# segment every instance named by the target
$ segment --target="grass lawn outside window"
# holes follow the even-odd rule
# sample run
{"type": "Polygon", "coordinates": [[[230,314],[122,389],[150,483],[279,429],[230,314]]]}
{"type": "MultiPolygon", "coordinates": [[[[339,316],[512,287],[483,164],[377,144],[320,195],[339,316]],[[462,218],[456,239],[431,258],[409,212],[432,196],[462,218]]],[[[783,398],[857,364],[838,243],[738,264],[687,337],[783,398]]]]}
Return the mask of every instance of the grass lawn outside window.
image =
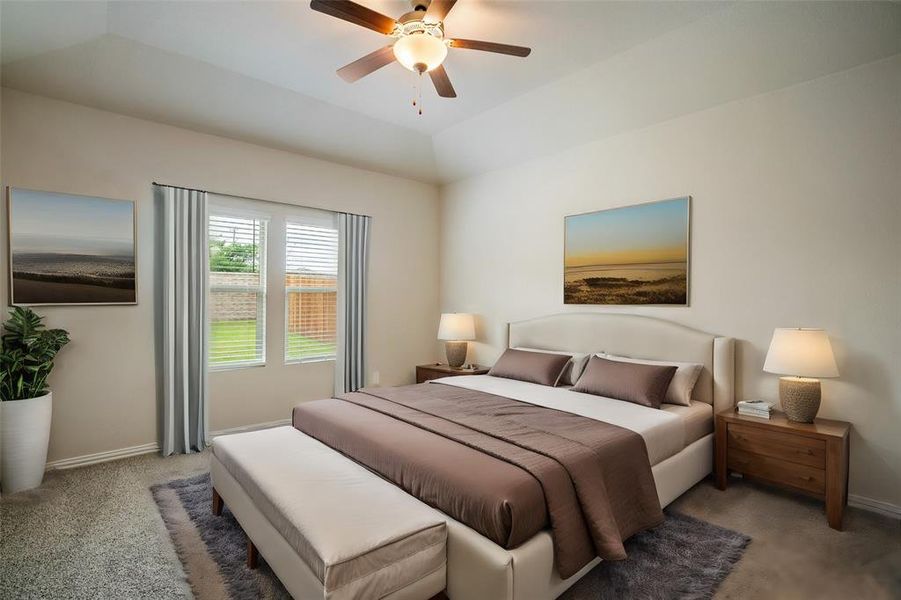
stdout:
{"type": "MultiPolygon", "coordinates": [[[[224,346],[234,348],[239,347],[246,348],[246,351],[230,353],[229,362],[220,362],[211,366],[218,367],[226,366],[232,362],[237,363],[256,360],[255,347],[257,329],[255,320],[233,321],[215,321],[211,323],[210,340],[211,355],[216,355],[216,349],[224,346]]],[[[292,349],[300,349],[300,360],[316,358],[331,357],[335,356],[335,345],[306,337],[296,333],[288,333],[286,342],[292,349]]]]}

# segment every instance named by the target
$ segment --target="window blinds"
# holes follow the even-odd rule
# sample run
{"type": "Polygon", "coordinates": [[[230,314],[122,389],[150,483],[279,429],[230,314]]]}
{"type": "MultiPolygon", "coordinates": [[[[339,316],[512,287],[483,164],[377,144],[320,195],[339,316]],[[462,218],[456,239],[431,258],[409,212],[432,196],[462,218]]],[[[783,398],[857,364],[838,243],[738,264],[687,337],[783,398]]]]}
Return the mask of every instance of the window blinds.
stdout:
{"type": "Polygon", "coordinates": [[[208,240],[209,246],[209,306],[210,324],[209,363],[212,368],[260,364],[265,363],[266,239],[266,221],[259,219],[211,214],[209,218],[208,240]]]}
{"type": "Polygon", "coordinates": [[[338,229],[305,223],[287,221],[285,246],[286,272],[285,290],[286,304],[285,359],[288,363],[335,358],[337,305],[338,229]]]}

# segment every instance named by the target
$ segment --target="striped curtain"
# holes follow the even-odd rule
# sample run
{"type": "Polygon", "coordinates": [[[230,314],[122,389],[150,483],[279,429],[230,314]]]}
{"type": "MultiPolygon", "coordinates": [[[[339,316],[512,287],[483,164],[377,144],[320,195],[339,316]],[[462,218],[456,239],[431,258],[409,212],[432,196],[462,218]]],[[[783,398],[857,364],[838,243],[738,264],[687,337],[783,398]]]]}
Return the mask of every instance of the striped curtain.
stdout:
{"type": "Polygon", "coordinates": [[[367,216],[338,213],[339,246],[338,283],[337,305],[338,311],[335,386],[335,395],[358,390],[364,386],[366,369],[365,352],[368,252],[369,234],[371,218],[367,216]]]}
{"type": "Polygon", "coordinates": [[[161,249],[162,305],[160,329],[162,370],[163,409],[161,453],[165,455],[203,450],[207,443],[208,432],[207,383],[207,301],[206,286],[208,263],[207,224],[208,214],[206,192],[158,185],[158,193],[161,197],[163,244],[161,249]]]}

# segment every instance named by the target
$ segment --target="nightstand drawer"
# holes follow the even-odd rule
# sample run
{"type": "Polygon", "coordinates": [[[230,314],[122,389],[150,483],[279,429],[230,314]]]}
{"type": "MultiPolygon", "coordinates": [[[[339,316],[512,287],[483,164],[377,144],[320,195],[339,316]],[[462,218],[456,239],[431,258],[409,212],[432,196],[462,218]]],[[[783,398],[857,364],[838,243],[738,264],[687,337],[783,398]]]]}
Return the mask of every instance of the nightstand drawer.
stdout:
{"type": "Polygon", "coordinates": [[[825,442],[821,440],[736,424],[730,424],[728,428],[728,445],[730,449],[735,449],[776,459],[824,469],[826,462],[825,442]]]}
{"type": "Polygon", "coordinates": [[[729,449],[727,465],[729,469],[772,482],[784,484],[820,495],[825,494],[825,470],[760,455],[755,455],[733,447],[729,449]]]}

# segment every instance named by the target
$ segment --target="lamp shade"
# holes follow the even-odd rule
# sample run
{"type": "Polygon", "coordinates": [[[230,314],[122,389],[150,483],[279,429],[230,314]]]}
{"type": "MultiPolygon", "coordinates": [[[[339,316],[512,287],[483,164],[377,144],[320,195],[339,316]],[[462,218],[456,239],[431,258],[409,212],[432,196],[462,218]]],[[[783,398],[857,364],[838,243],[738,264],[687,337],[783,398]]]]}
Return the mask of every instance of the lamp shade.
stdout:
{"type": "Polygon", "coordinates": [[[474,320],[472,314],[462,313],[445,313],[441,315],[438,332],[438,339],[448,341],[467,341],[475,339],[474,320]]]}
{"type": "Polygon", "coordinates": [[[776,328],[765,360],[764,371],[777,374],[816,378],[827,377],[838,377],[839,374],[827,333],[821,329],[785,328],[776,328]]]}
{"type": "Polygon", "coordinates": [[[443,40],[427,33],[418,33],[400,37],[393,46],[393,51],[396,58],[404,67],[412,71],[430,71],[441,65],[448,53],[447,47],[443,40]]]}

